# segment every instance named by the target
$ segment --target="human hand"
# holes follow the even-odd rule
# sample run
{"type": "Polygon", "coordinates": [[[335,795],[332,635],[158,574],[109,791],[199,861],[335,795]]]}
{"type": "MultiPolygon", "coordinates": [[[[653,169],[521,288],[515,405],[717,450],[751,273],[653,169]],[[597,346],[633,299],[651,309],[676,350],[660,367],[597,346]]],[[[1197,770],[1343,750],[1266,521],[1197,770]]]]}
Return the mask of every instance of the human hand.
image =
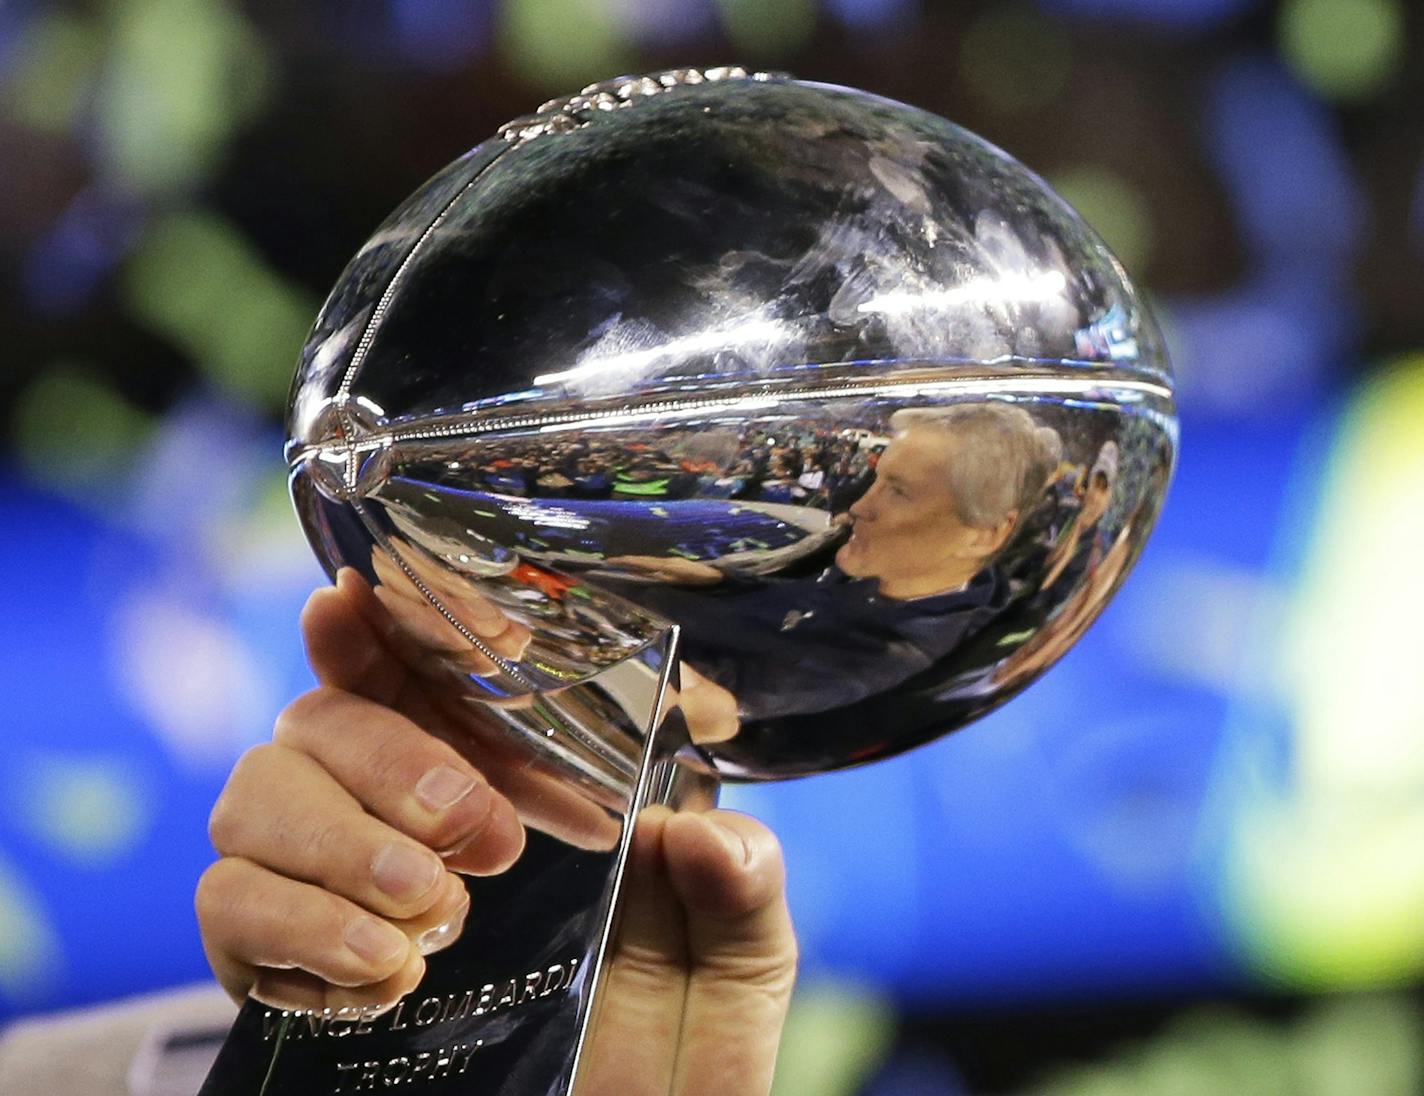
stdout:
{"type": "MultiPolygon", "coordinates": [[[[303,614],[303,628],[320,687],[297,701],[280,717],[274,742],[243,757],[214,811],[211,834],[222,858],[202,877],[197,900],[206,951],[219,979],[235,998],[252,995],[281,1008],[322,1009],[390,1004],[416,986],[424,972],[424,955],[457,939],[469,904],[464,885],[452,872],[489,873],[507,869],[523,847],[520,811],[530,816],[525,787],[496,759],[473,757],[445,739],[438,706],[385,648],[360,608],[371,590],[344,572],[340,589],[316,593],[303,614]]],[[[753,1087],[721,1085],[717,1092],[764,1092],[794,974],[794,942],[785,908],[779,851],[771,834],[750,819],[728,814],[676,815],[658,807],[646,812],[635,837],[625,932],[610,969],[608,1006],[590,1052],[590,1086],[580,1092],[691,1092],[734,1062],[753,1087]]],[[[579,832],[579,819],[561,811],[549,829],[579,832]]]]}
{"type": "Polygon", "coordinates": [[[676,706],[681,710],[689,737],[694,743],[703,744],[723,742],[735,737],[742,729],[737,698],[726,688],[695,670],[690,663],[684,661],[680,667],[681,687],[675,697],[676,706]]]}
{"type": "Polygon", "coordinates": [[[781,1032],[795,979],[796,944],[785,900],[783,863],[775,836],[755,819],[729,811],[675,812],[652,806],[640,815],[630,857],[622,925],[604,990],[605,1000],[574,1096],[762,1096],[769,1091],[781,1032]]]}
{"type": "Polygon", "coordinates": [[[320,685],[288,706],[277,719],[273,742],[251,749],[237,763],[210,819],[210,836],[220,857],[201,877],[195,899],[207,957],[222,986],[238,1001],[250,994],[277,1007],[302,1010],[389,1004],[414,988],[424,973],[423,955],[456,938],[468,908],[467,889],[455,873],[492,874],[508,869],[523,850],[524,830],[513,804],[455,746],[423,728],[445,730],[438,709],[422,687],[383,646],[369,617],[371,591],[349,571],[339,587],[314,593],[301,620],[309,658],[320,685]]]}
{"type": "Polygon", "coordinates": [[[624,555],[607,558],[604,564],[630,569],[657,580],[673,584],[698,586],[713,585],[722,582],[725,576],[721,570],[710,564],[677,556],[624,555]]]}

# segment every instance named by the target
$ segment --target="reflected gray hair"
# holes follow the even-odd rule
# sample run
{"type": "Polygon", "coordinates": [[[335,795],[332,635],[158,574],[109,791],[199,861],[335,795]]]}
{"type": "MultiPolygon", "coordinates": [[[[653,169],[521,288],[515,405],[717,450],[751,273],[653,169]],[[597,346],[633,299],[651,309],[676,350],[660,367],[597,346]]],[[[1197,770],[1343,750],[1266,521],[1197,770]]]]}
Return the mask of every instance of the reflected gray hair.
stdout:
{"type": "Polygon", "coordinates": [[[1038,501],[1060,461],[1064,447],[1056,429],[1038,423],[1024,408],[1010,403],[996,402],[902,409],[892,415],[889,426],[897,435],[914,428],[935,428],[965,442],[947,468],[956,514],[961,523],[977,528],[992,528],[1014,514],[1022,520],[1038,501]]]}

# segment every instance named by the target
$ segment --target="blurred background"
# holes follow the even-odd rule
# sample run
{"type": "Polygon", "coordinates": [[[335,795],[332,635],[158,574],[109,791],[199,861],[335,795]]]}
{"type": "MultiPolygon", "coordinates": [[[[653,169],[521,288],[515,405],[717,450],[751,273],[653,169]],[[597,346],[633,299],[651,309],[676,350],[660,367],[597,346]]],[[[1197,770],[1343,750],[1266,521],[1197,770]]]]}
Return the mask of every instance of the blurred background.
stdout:
{"type": "Polygon", "coordinates": [[[1131,582],[1077,649],[1014,704],[928,750],[862,772],[729,792],[728,798],[782,833],[806,964],[777,1085],[787,1095],[1424,1092],[1424,133],[1424,18],[1409,0],[431,0],[0,0],[0,561],[8,581],[0,607],[0,1021],[204,978],[190,894],[209,859],[205,817],[238,753],[268,736],[276,711],[308,684],[294,619],[319,574],[286,502],[278,419],[299,346],[327,288],[376,223],[433,171],[547,97],[620,72],[733,61],[861,87],[941,113],[997,143],[1053,182],[1101,232],[1156,302],[1179,368],[1184,447],[1164,519],[1131,582]]]}

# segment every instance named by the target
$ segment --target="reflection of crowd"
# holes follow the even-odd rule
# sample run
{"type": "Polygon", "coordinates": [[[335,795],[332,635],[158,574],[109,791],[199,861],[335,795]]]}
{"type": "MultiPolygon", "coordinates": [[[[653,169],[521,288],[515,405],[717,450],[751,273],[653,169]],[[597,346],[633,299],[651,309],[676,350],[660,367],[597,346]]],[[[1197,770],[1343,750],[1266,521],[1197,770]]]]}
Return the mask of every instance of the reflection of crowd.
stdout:
{"type": "Polygon", "coordinates": [[[1023,526],[1010,559],[1004,560],[1007,571],[1031,598],[1045,602],[1057,600],[1053,593],[1071,587],[1103,556],[1108,535],[1103,523],[1118,475],[1119,448],[1114,441],[1104,442],[1090,468],[1083,463],[1061,462],[1049,482],[1044,502],[1023,526]]]}
{"type": "Polygon", "coordinates": [[[884,443],[863,431],[833,430],[809,420],[794,420],[770,429],[752,426],[741,432],[730,458],[718,459],[696,452],[680,452],[673,446],[606,434],[500,441],[496,447],[452,464],[468,476],[473,471],[477,486],[496,494],[534,498],[675,500],[689,498],[719,498],[845,509],[870,479],[884,443]]]}
{"type": "Polygon", "coordinates": [[[809,504],[836,511],[843,510],[869,482],[884,445],[866,436],[866,432],[849,430],[833,431],[814,423],[800,420],[780,425],[774,433],[764,428],[749,429],[743,436],[739,455],[726,474],[715,486],[729,497],[756,501],[809,504]]]}

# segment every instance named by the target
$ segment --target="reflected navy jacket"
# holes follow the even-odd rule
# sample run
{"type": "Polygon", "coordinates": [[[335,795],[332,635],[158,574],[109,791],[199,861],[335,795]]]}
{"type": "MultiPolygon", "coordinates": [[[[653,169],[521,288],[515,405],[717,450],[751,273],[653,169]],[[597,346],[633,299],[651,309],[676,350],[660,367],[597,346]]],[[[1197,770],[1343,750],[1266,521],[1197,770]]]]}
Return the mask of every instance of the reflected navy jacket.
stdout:
{"type": "Polygon", "coordinates": [[[626,596],[683,625],[683,655],[694,668],[733,692],[744,718],[757,719],[830,710],[887,690],[940,660],[996,616],[1008,601],[1008,584],[994,567],[987,568],[959,591],[902,601],[880,595],[878,578],[853,579],[834,566],[814,577],[779,582],[730,578],[714,590],[649,587],[626,590],[626,596]]]}

